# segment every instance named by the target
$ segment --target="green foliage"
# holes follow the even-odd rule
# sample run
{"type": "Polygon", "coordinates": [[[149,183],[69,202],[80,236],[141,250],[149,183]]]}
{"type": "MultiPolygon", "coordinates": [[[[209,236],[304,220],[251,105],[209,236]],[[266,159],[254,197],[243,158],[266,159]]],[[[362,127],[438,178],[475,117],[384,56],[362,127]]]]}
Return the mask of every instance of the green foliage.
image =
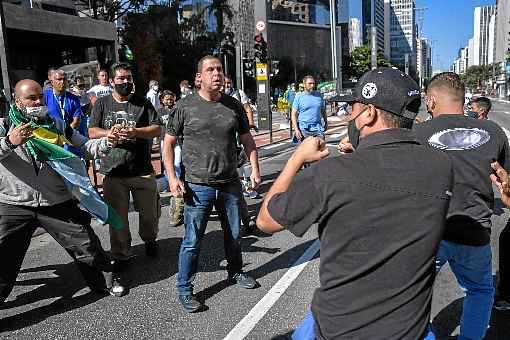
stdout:
{"type": "Polygon", "coordinates": [[[127,15],[126,25],[123,34],[123,40],[131,49],[134,56],[133,66],[137,92],[143,95],[148,88],[148,82],[152,79],[158,80],[162,89],[168,89],[178,93],[180,81],[186,79],[193,85],[196,69],[196,64],[201,57],[207,54],[212,54],[216,47],[216,38],[215,33],[206,31],[205,21],[199,14],[183,19],[179,24],[177,20],[179,5],[176,1],[169,5],[157,5],[149,6],[144,13],[131,13],[127,15]]]}
{"type": "MultiPolygon", "coordinates": [[[[371,69],[371,49],[369,45],[364,45],[354,49],[348,60],[344,64],[343,70],[344,74],[348,78],[355,78],[359,79],[363,74],[371,69]]],[[[381,54],[383,53],[378,53],[377,62],[377,66],[391,66],[390,62],[381,54]]]]}
{"type": "Polygon", "coordinates": [[[501,74],[502,70],[500,64],[496,64],[486,65],[476,65],[469,67],[466,71],[461,77],[465,84],[467,88],[473,91],[479,90],[485,87],[490,79],[497,77],[501,74]]]}

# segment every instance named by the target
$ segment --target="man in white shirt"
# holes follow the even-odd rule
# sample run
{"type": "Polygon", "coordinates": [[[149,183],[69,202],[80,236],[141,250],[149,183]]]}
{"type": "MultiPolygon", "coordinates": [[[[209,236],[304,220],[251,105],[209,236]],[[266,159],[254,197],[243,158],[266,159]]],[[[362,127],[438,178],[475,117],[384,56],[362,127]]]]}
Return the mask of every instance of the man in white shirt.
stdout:
{"type": "Polygon", "coordinates": [[[98,76],[99,84],[96,85],[90,88],[87,92],[90,98],[92,105],[94,105],[97,99],[108,95],[112,93],[112,88],[110,84],[109,83],[109,79],[108,72],[106,69],[102,69],[98,72],[98,76]]]}
{"type": "Polygon", "coordinates": [[[152,104],[157,111],[160,108],[159,91],[159,85],[158,81],[152,79],[149,83],[149,90],[146,95],[146,97],[152,104]]]}

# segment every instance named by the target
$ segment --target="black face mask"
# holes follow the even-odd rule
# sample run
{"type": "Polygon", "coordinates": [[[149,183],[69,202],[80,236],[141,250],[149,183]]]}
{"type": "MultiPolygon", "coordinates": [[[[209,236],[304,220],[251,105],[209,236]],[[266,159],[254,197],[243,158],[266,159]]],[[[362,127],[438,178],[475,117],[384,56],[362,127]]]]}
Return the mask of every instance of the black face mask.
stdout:
{"type": "Polygon", "coordinates": [[[355,123],[355,119],[356,119],[362,114],[367,110],[361,111],[358,115],[348,122],[348,126],[347,133],[348,133],[349,141],[354,149],[356,149],[359,143],[360,135],[360,129],[358,129],[355,123]]]}
{"type": "Polygon", "coordinates": [[[354,149],[356,149],[359,143],[360,134],[360,130],[356,127],[355,120],[356,119],[353,119],[349,121],[347,130],[349,141],[354,149]]]}
{"type": "Polygon", "coordinates": [[[126,83],[116,84],[115,83],[114,88],[116,92],[120,95],[124,97],[128,96],[132,92],[133,88],[133,83],[129,82],[124,82],[126,83]]]}

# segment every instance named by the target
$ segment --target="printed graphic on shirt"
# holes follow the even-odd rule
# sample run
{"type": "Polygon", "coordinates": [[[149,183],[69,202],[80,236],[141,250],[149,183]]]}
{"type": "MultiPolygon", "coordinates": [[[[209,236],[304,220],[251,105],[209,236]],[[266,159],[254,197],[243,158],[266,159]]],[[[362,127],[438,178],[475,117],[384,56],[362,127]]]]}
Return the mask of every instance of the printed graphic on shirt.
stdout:
{"type": "Polygon", "coordinates": [[[487,143],[490,139],[489,133],[485,130],[477,128],[454,128],[440,131],[432,135],[428,140],[429,145],[441,150],[466,150],[475,149],[487,143]]]}

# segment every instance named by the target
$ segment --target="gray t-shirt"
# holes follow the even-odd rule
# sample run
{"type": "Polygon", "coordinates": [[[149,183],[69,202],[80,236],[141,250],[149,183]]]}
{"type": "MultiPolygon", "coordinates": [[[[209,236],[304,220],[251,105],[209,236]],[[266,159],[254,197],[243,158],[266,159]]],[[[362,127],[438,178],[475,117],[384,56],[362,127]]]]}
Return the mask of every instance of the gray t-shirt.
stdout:
{"type": "Polygon", "coordinates": [[[236,99],[223,94],[219,101],[207,101],[198,94],[192,94],[177,102],[173,120],[167,127],[167,133],[174,136],[183,137],[183,163],[185,171],[185,181],[202,184],[218,184],[227,183],[238,180],[237,166],[236,133],[242,135],[249,132],[248,120],[241,104],[236,99]]]}

